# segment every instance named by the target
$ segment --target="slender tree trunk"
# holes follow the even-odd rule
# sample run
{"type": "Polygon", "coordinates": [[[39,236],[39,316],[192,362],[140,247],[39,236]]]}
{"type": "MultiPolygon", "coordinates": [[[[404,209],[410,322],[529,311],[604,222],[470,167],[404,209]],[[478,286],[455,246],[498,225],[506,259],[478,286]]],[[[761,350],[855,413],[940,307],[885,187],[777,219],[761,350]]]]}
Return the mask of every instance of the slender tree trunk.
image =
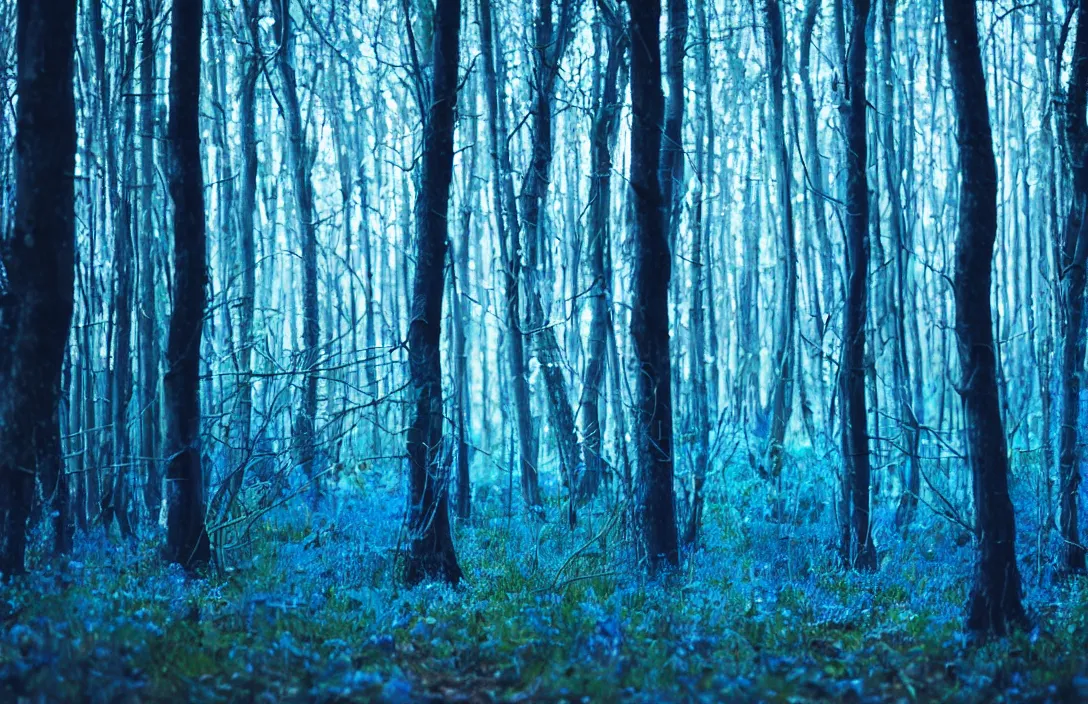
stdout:
{"type": "MultiPolygon", "coordinates": [[[[259,9],[257,0],[243,0],[244,29],[249,39],[249,49],[245,59],[241,87],[240,110],[241,120],[242,174],[238,237],[242,255],[241,270],[242,288],[238,321],[239,360],[237,437],[242,449],[243,462],[247,462],[255,449],[252,435],[253,397],[254,320],[256,311],[256,275],[255,220],[258,164],[256,128],[256,88],[261,72],[261,59],[259,53],[259,9]]],[[[225,508],[229,509],[243,484],[245,464],[239,464],[229,475],[225,508]]]]}
{"type": "Polygon", "coordinates": [[[563,369],[565,365],[554,327],[547,322],[539,281],[543,273],[545,244],[544,207],[549,185],[553,152],[554,90],[559,64],[571,39],[575,4],[570,0],[563,0],[558,24],[553,24],[551,0],[539,0],[535,28],[533,97],[531,111],[532,138],[528,170],[523,180],[520,198],[520,229],[525,238],[528,265],[522,272],[527,297],[528,321],[534,343],[533,347],[543,377],[550,424],[556,436],[563,480],[570,492],[567,508],[567,522],[572,527],[575,522],[575,500],[577,475],[582,461],[582,453],[563,369]]]}
{"type": "Polygon", "coordinates": [[[499,103],[504,95],[505,64],[494,48],[494,24],[490,0],[479,0],[481,32],[481,48],[484,58],[486,93],[489,115],[489,134],[492,157],[492,183],[493,205],[496,213],[497,235],[502,250],[505,274],[504,295],[508,361],[512,381],[520,460],[520,485],[527,508],[536,513],[542,505],[537,468],[537,451],[533,433],[523,331],[520,321],[520,294],[519,287],[521,264],[520,227],[513,191],[512,172],[506,134],[505,107],[499,103]]]}
{"type": "MultiPolygon", "coordinates": [[[[311,167],[313,159],[307,146],[298,94],[295,67],[294,27],[290,12],[290,0],[273,0],[279,35],[278,68],[284,86],[283,107],[288,132],[289,158],[301,242],[302,268],[302,350],[303,380],[302,401],[297,412],[293,434],[297,464],[303,468],[308,478],[314,477],[316,454],[317,379],[318,348],[320,339],[317,280],[317,248],[313,186],[311,180],[311,167]]],[[[313,488],[315,497],[321,492],[316,484],[313,488]]]]}
{"type": "Polygon", "coordinates": [[[137,306],[140,357],[141,453],[145,467],[144,502],[153,526],[158,524],[162,500],[162,482],[159,459],[159,362],[160,352],[155,261],[153,247],[157,241],[154,223],[154,200],[157,178],[154,161],[156,129],[155,125],[156,59],[154,31],[155,12],[152,0],[144,0],[140,45],[140,132],[141,222],[138,253],[140,290],[137,306]]]}
{"type": "Polygon", "coordinates": [[[784,292],[778,298],[773,366],[773,382],[769,402],[770,430],[763,469],[767,476],[774,479],[780,478],[783,463],[785,434],[792,412],[793,365],[795,332],[794,326],[797,305],[796,262],[791,187],[792,169],[787,148],[784,118],[784,44],[782,16],[778,0],[767,0],[765,7],[765,49],[768,57],[769,125],[770,149],[777,177],[776,190],[776,206],[781,219],[779,235],[784,292]]]}
{"type": "Polygon", "coordinates": [[[711,92],[710,39],[705,0],[696,0],[695,7],[696,22],[700,43],[697,54],[698,79],[702,88],[698,93],[699,110],[697,114],[695,156],[697,183],[694,198],[692,229],[692,291],[689,318],[692,373],[691,379],[692,393],[691,424],[695,436],[692,498],[684,535],[684,544],[689,547],[695,545],[702,518],[708,457],[710,423],[709,418],[706,362],[707,358],[703,285],[707,258],[703,247],[710,242],[704,231],[704,205],[707,201],[708,185],[711,177],[713,120],[711,108],[711,92]],[[709,134],[710,138],[704,147],[704,138],[709,134]]]}
{"type": "MultiPolygon", "coordinates": [[[[472,239],[472,216],[476,193],[477,135],[477,118],[474,110],[468,119],[468,134],[464,141],[469,147],[468,160],[463,181],[460,230],[461,238],[454,255],[453,280],[451,289],[452,307],[454,374],[457,418],[456,491],[455,514],[460,521],[468,521],[471,517],[472,499],[471,490],[469,436],[471,429],[470,379],[467,347],[470,299],[468,294],[469,256],[469,246],[472,239]]],[[[466,97],[470,104],[476,100],[475,82],[470,81],[466,97]]]]}
{"type": "MultiPolygon", "coordinates": [[[[111,485],[107,489],[111,498],[109,507],[117,521],[122,536],[127,538],[133,534],[129,518],[128,477],[131,460],[131,443],[128,431],[128,410],[133,391],[131,349],[132,327],[132,301],[134,285],[133,263],[132,190],[136,177],[133,133],[135,124],[135,97],[126,97],[124,101],[122,124],[123,155],[118,188],[118,208],[115,214],[114,247],[113,260],[115,280],[113,306],[116,318],[113,338],[112,403],[112,438],[114,466],[111,485]]],[[[125,81],[122,86],[122,93],[132,93],[134,61],[137,49],[137,29],[134,12],[129,11],[126,26],[127,40],[124,44],[124,60],[122,70],[125,81]]]]}
{"type": "Polygon", "coordinates": [[[842,366],[840,373],[840,397],[842,401],[842,430],[844,509],[840,549],[847,564],[858,569],[873,570],[878,565],[872,539],[870,517],[870,452],[866,403],[866,341],[865,324],[868,305],[869,233],[869,200],[867,170],[866,88],[867,42],[866,26],[870,9],[869,0],[851,0],[852,14],[850,46],[846,66],[848,98],[844,125],[847,161],[846,192],[847,288],[844,315],[842,366]]]}
{"type": "Polygon", "coordinates": [[[25,572],[26,524],[38,472],[52,473],[59,479],[54,491],[67,491],[59,445],[60,378],[74,304],[75,201],[74,182],[76,139],[73,65],[76,18],[75,0],[19,0],[16,7],[17,85],[15,171],[15,213],[12,237],[1,252],[0,268],[6,273],[6,286],[0,285],[0,384],[4,391],[0,396],[0,573],[7,577],[25,572]]]}
{"type": "Polygon", "coordinates": [[[664,208],[664,223],[669,238],[670,250],[675,252],[681,204],[683,192],[684,156],[682,136],[685,96],[685,82],[684,65],[688,27],[688,9],[687,0],[667,0],[667,31],[665,39],[666,53],[665,77],[668,85],[668,98],[665,105],[664,129],[662,139],[659,172],[664,208]]]}
{"type": "Polygon", "coordinates": [[[416,263],[408,341],[410,382],[413,398],[413,418],[408,431],[407,446],[410,468],[410,500],[408,524],[411,538],[405,576],[409,585],[436,578],[455,585],[463,578],[453,546],[448,510],[448,470],[442,465],[443,419],[441,358],[441,329],[447,242],[447,218],[452,171],[459,54],[460,0],[437,0],[432,50],[433,72],[430,97],[424,118],[424,139],[416,210],[416,263]]]}
{"type": "Polygon", "coordinates": [[[647,0],[630,5],[631,79],[632,113],[630,185],[634,204],[634,242],[633,301],[631,333],[638,362],[635,435],[639,478],[637,508],[643,546],[651,572],[679,565],[678,537],[675,511],[672,403],[668,295],[671,265],[659,172],[664,104],[661,82],[660,28],[661,0],[647,0]]]}
{"type": "Polygon", "coordinates": [[[962,183],[959,206],[959,231],[956,244],[954,287],[957,343],[961,367],[960,392],[966,415],[967,454],[974,482],[978,560],[969,602],[967,628],[974,632],[990,632],[1001,635],[1027,621],[1021,598],[1021,583],[1015,555],[1015,516],[1008,490],[1008,458],[997,385],[997,368],[991,312],[991,268],[997,224],[997,178],[974,0],[943,0],[949,68],[952,80],[962,183]]]}
{"type": "Polygon", "coordinates": [[[606,251],[610,246],[612,148],[619,124],[620,97],[618,93],[618,75],[625,48],[622,25],[615,8],[603,3],[602,22],[605,26],[606,35],[602,42],[607,46],[607,57],[598,57],[595,70],[602,71],[601,91],[591,130],[591,163],[588,224],[589,236],[589,260],[592,297],[590,301],[591,320],[580,407],[585,466],[578,493],[581,500],[591,499],[598,492],[604,472],[600,398],[604,384],[608,338],[612,324],[610,311],[611,287],[610,274],[606,279],[606,251]]]}
{"type": "Polygon", "coordinates": [[[1088,260],[1088,124],[1086,120],[1088,97],[1088,11],[1079,6],[1069,85],[1063,118],[1066,157],[1072,168],[1072,200],[1060,246],[1060,300],[1061,356],[1059,362],[1061,373],[1059,448],[1060,521],[1062,568],[1069,572],[1083,572],[1085,568],[1085,549],[1080,540],[1078,520],[1078,497],[1081,480],[1080,411],[1085,359],[1085,306],[1086,264],[1088,260]]]}
{"type": "Polygon", "coordinates": [[[199,376],[202,333],[207,283],[205,219],[199,119],[200,99],[202,0],[174,0],[172,16],[170,83],[170,112],[167,134],[175,167],[170,170],[170,192],[174,207],[174,294],[166,354],[167,371],[164,377],[167,468],[167,540],[163,557],[190,570],[206,565],[210,559],[210,545],[205,526],[205,487],[201,466],[199,376]]]}
{"type": "Polygon", "coordinates": [[[881,101],[880,127],[883,151],[884,182],[889,204],[888,225],[892,264],[891,281],[886,291],[888,302],[895,302],[888,312],[892,316],[890,341],[891,345],[894,393],[902,433],[906,470],[896,513],[896,524],[901,530],[911,524],[917,507],[920,488],[920,470],[918,456],[919,429],[916,415],[911,402],[911,372],[907,350],[907,318],[913,312],[907,301],[912,294],[907,289],[907,258],[909,247],[906,237],[905,213],[900,192],[900,165],[895,138],[895,79],[893,68],[895,45],[895,26],[896,0],[884,0],[882,11],[882,58],[880,71],[881,101]]]}

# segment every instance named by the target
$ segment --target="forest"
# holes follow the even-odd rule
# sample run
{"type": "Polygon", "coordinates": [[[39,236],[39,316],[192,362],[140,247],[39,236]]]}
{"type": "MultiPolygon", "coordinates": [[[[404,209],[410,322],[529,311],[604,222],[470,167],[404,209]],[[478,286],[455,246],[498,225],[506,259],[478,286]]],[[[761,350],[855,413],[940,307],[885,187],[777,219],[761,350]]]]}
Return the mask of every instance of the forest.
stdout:
{"type": "Polygon", "coordinates": [[[0,701],[144,702],[1088,701],[1088,575],[1080,499],[1088,435],[1086,356],[1088,264],[1088,2],[1059,0],[0,0],[0,701]]]}

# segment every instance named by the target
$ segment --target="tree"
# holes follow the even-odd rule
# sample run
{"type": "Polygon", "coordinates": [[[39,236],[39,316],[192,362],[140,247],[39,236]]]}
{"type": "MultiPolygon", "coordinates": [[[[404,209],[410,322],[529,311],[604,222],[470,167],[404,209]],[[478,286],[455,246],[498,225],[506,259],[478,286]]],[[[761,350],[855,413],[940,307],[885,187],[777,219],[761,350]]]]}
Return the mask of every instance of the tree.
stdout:
{"type": "Polygon", "coordinates": [[[776,173],[776,207],[781,216],[780,242],[784,292],[777,299],[775,342],[773,361],[773,383],[769,402],[770,436],[768,440],[764,470],[769,477],[779,479],[782,471],[785,434],[792,412],[793,365],[797,298],[796,247],[795,243],[791,184],[792,172],[786,141],[786,130],[784,120],[784,43],[782,14],[778,0],[767,0],[765,7],[765,48],[768,57],[769,129],[770,151],[776,173]]]}
{"type": "Polygon", "coordinates": [[[625,51],[624,32],[618,9],[608,0],[601,0],[598,5],[605,32],[603,43],[608,48],[604,58],[598,57],[593,70],[604,73],[598,79],[601,85],[591,128],[591,162],[589,208],[589,262],[593,291],[590,306],[592,319],[589,332],[587,357],[579,406],[586,468],[578,490],[581,499],[589,499],[597,493],[604,473],[603,446],[600,405],[601,390],[603,386],[608,340],[614,332],[610,307],[612,290],[611,273],[606,265],[607,251],[610,246],[611,179],[613,166],[612,153],[619,124],[620,98],[618,88],[618,75],[625,51]]]}
{"type": "Polygon", "coordinates": [[[308,149],[302,119],[295,70],[295,32],[290,10],[290,0],[274,0],[273,4],[278,30],[279,47],[276,53],[280,75],[284,86],[284,117],[288,127],[289,161],[292,171],[295,205],[299,221],[302,250],[302,303],[303,311],[302,344],[304,372],[302,402],[298,410],[294,429],[296,460],[310,478],[314,478],[316,448],[317,380],[318,347],[320,334],[317,277],[317,247],[313,188],[311,177],[312,158],[308,149]]]}
{"type": "Polygon", "coordinates": [[[634,434],[639,478],[637,509],[645,554],[651,571],[680,564],[674,495],[672,400],[668,297],[671,268],[659,171],[664,103],[661,81],[660,22],[661,0],[629,1],[630,23],[632,122],[630,152],[630,186],[634,207],[634,260],[631,332],[638,364],[634,434]]]}
{"type": "Polygon", "coordinates": [[[1072,200],[1058,247],[1060,254],[1060,292],[1059,319],[1061,331],[1061,357],[1057,362],[1061,372],[1059,447],[1060,525],[1062,542],[1061,557],[1063,570],[1082,573],[1085,569],[1085,549],[1080,540],[1078,520],[1078,496],[1081,480],[1080,411],[1085,359],[1085,294],[1088,259],[1088,123],[1086,117],[1088,102],[1088,12],[1082,3],[1077,8],[1077,22],[1070,76],[1063,115],[1065,138],[1063,146],[1072,169],[1072,200]]]}
{"type": "Polygon", "coordinates": [[[1008,490],[1008,457],[997,386],[997,362],[991,312],[991,270],[997,226],[997,174],[977,25],[975,0],[943,0],[949,69],[952,80],[961,180],[955,260],[954,289],[956,321],[955,328],[961,372],[959,392],[965,409],[967,454],[974,485],[978,550],[974,581],[969,598],[967,628],[974,632],[1004,634],[1011,628],[1027,622],[1021,599],[1021,583],[1015,553],[1015,517],[1008,490]]]}
{"type": "Polygon", "coordinates": [[[167,469],[167,540],[163,557],[192,571],[210,561],[210,544],[205,524],[205,492],[200,445],[200,358],[207,285],[204,186],[201,162],[200,113],[202,0],[173,0],[172,17],[168,138],[172,161],[169,171],[169,189],[173,203],[174,301],[170,319],[164,380],[167,469]]]}
{"type": "Polygon", "coordinates": [[[158,522],[162,501],[162,479],[159,466],[159,405],[158,382],[160,347],[156,298],[156,267],[152,253],[156,238],[154,223],[157,177],[154,160],[156,130],[155,125],[155,15],[160,3],[144,0],[142,8],[139,71],[141,92],[140,103],[140,175],[141,179],[140,208],[141,220],[138,257],[139,261],[138,336],[140,342],[141,428],[141,454],[146,467],[144,502],[153,523],[158,522]]]}
{"type": "Polygon", "coordinates": [[[533,432],[523,333],[520,321],[520,280],[521,262],[520,229],[513,187],[511,162],[507,140],[505,104],[499,104],[505,94],[505,64],[500,53],[495,51],[493,38],[495,31],[490,0],[479,0],[480,29],[485,81],[485,94],[489,116],[489,142],[492,158],[492,200],[504,270],[504,316],[507,337],[507,359],[513,388],[515,421],[518,438],[521,491],[527,508],[536,512],[542,505],[537,468],[537,449],[533,432]]]}
{"type": "Polygon", "coordinates": [[[846,214],[847,284],[844,314],[842,368],[840,372],[842,410],[843,491],[844,499],[840,549],[847,564],[862,569],[876,569],[876,555],[872,540],[870,520],[870,454],[865,388],[866,370],[866,340],[865,325],[868,305],[869,233],[869,198],[867,172],[866,87],[867,50],[866,29],[870,7],[869,0],[853,0],[849,50],[846,61],[847,93],[844,126],[847,162],[846,191],[846,214]]]}
{"type": "Polygon", "coordinates": [[[662,137],[659,173],[664,211],[664,223],[671,249],[675,250],[683,190],[684,154],[682,139],[685,97],[684,82],[685,78],[684,65],[688,27],[688,0],[667,0],[667,22],[665,72],[669,94],[665,106],[664,128],[662,137]]]}
{"type": "MultiPolygon", "coordinates": [[[[75,229],[74,180],[76,140],[75,104],[72,79],[76,18],[75,0],[19,0],[16,11],[17,80],[15,214],[13,236],[0,253],[0,345],[4,350],[0,371],[0,489],[0,573],[7,577],[25,572],[26,522],[35,486],[35,476],[47,462],[52,465],[56,484],[45,489],[59,496],[68,492],[60,451],[59,412],[61,371],[73,313],[75,229]]],[[[65,514],[54,524],[59,545],[67,531],[65,514]]]]}
{"type": "MultiPolygon", "coordinates": [[[[704,248],[709,249],[709,232],[704,232],[704,193],[708,192],[713,165],[714,142],[710,50],[711,41],[705,0],[696,0],[695,12],[699,41],[696,57],[697,73],[702,89],[699,93],[696,128],[695,167],[698,179],[694,197],[692,262],[692,291],[689,317],[691,326],[690,341],[692,376],[691,424],[695,437],[694,448],[694,474],[691,503],[683,536],[683,542],[687,547],[695,544],[702,518],[707,470],[710,431],[708,396],[713,397],[715,392],[707,390],[705,313],[703,282],[705,277],[704,248]]],[[[710,383],[716,391],[717,374],[711,374],[710,383]]]]}
{"type": "Polygon", "coordinates": [[[891,274],[885,294],[890,310],[889,337],[891,347],[895,401],[899,414],[898,420],[901,425],[906,469],[899,474],[904,480],[896,512],[896,525],[902,529],[910,525],[917,507],[921,484],[918,448],[920,432],[918,414],[923,410],[913,408],[911,394],[911,372],[907,349],[907,320],[917,318],[911,309],[907,260],[912,244],[909,240],[901,195],[901,165],[896,144],[895,128],[896,124],[894,64],[896,0],[884,0],[882,6],[881,58],[879,81],[881,87],[880,136],[883,147],[883,163],[884,185],[889,205],[888,227],[891,247],[891,274]]]}
{"type": "Polygon", "coordinates": [[[441,327],[447,249],[449,196],[453,170],[453,149],[458,82],[461,0],[438,0],[435,10],[431,62],[433,74],[423,120],[424,136],[419,187],[415,207],[416,231],[416,261],[408,339],[408,349],[413,418],[407,434],[409,465],[409,498],[408,527],[411,535],[405,577],[409,585],[436,578],[455,585],[462,579],[451,536],[448,501],[448,471],[441,462],[443,435],[443,410],[441,356],[441,327]]]}
{"type": "Polygon", "coordinates": [[[554,93],[561,60],[570,42],[578,4],[575,0],[561,0],[559,22],[553,23],[552,0],[538,0],[534,39],[534,78],[532,90],[530,159],[520,194],[520,228],[525,238],[528,265],[521,270],[527,295],[528,323],[532,333],[534,351],[542,373],[550,424],[556,436],[563,481],[571,492],[567,507],[567,524],[574,527],[576,515],[576,478],[583,456],[563,369],[563,358],[554,327],[547,322],[539,280],[543,266],[543,253],[546,242],[543,212],[549,186],[554,152],[554,93]]]}

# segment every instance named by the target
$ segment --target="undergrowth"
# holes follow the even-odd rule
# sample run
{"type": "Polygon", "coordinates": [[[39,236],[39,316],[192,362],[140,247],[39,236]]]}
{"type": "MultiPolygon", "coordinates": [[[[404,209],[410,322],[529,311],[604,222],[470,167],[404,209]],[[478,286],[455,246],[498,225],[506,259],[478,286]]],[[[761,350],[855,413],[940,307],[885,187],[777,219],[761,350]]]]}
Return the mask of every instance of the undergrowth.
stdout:
{"type": "Polygon", "coordinates": [[[974,644],[961,632],[972,554],[957,525],[923,512],[905,537],[890,527],[892,507],[877,507],[876,531],[882,568],[869,576],[842,570],[831,547],[834,527],[830,520],[772,522],[756,516],[755,501],[711,505],[699,549],[687,555],[680,572],[649,581],[636,563],[624,523],[587,511],[574,534],[552,523],[533,525],[486,504],[472,525],[458,527],[456,539],[467,582],[458,590],[431,584],[408,590],[398,583],[398,495],[386,492],[341,502],[323,514],[292,505],[258,523],[227,567],[193,579],[157,560],[158,534],[133,545],[87,538],[61,563],[36,556],[32,575],[0,588],[0,701],[389,701],[852,701],[1067,701],[1088,698],[1088,584],[1025,570],[1026,600],[1033,610],[1034,626],[1007,639],[974,644]]]}

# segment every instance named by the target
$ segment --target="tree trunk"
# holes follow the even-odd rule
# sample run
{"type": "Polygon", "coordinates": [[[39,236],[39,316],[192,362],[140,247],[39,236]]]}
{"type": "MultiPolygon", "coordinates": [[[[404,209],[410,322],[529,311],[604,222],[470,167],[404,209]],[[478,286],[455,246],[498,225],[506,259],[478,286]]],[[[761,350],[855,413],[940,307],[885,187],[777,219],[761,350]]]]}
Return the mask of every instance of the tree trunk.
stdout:
{"type": "Polygon", "coordinates": [[[447,219],[452,171],[459,54],[460,0],[437,0],[432,50],[433,76],[430,99],[424,117],[424,138],[418,194],[415,207],[416,227],[416,262],[408,340],[409,371],[414,412],[407,439],[410,473],[410,501],[408,523],[411,539],[405,576],[409,585],[434,578],[456,585],[462,577],[452,542],[448,508],[448,469],[442,466],[443,416],[441,358],[441,329],[447,242],[447,219]]]}
{"type": "Polygon", "coordinates": [[[703,226],[704,210],[711,173],[707,167],[712,161],[713,140],[704,148],[704,138],[708,132],[712,135],[710,41],[705,0],[696,0],[695,14],[700,44],[697,55],[698,79],[702,88],[698,95],[699,106],[696,127],[695,161],[697,184],[694,196],[692,231],[693,246],[691,259],[692,283],[690,311],[691,387],[691,425],[695,437],[694,448],[692,498],[683,539],[686,546],[694,546],[702,518],[709,446],[709,418],[706,362],[707,358],[703,285],[705,265],[704,244],[710,243],[703,226]]]}
{"type": "MultiPolygon", "coordinates": [[[[128,538],[133,534],[129,518],[128,485],[128,473],[131,462],[131,443],[128,431],[128,410],[133,391],[131,358],[133,274],[133,222],[131,189],[135,181],[134,129],[135,123],[135,97],[126,97],[124,101],[122,124],[123,155],[118,188],[118,209],[115,214],[114,247],[113,261],[115,281],[113,306],[116,318],[113,339],[112,400],[112,439],[114,467],[110,484],[106,489],[110,500],[108,509],[116,519],[122,536],[128,538]]],[[[137,49],[135,13],[129,11],[126,26],[128,38],[125,43],[122,73],[126,80],[122,87],[122,93],[132,93],[134,60],[137,49]]]]}
{"type": "Polygon", "coordinates": [[[157,241],[154,225],[154,200],[157,178],[154,161],[155,139],[155,94],[156,90],[155,67],[154,8],[151,0],[144,0],[140,45],[140,89],[141,153],[140,172],[141,184],[140,207],[142,216],[139,241],[139,264],[138,335],[140,342],[141,435],[140,444],[145,469],[144,500],[152,525],[158,524],[162,500],[162,481],[159,462],[159,364],[160,350],[156,293],[156,270],[153,247],[157,241]]]}
{"type": "Polygon", "coordinates": [[[6,273],[6,286],[0,285],[0,389],[0,506],[0,573],[7,577],[25,572],[26,522],[32,499],[36,472],[44,470],[63,476],[58,434],[61,373],[74,304],[75,205],[74,182],[76,139],[73,67],[76,18],[75,0],[19,0],[16,11],[17,85],[15,169],[15,218],[12,238],[0,252],[0,270],[6,273]]]}
{"type": "MultiPolygon", "coordinates": [[[[469,260],[469,245],[472,240],[472,214],[476,195],[477,133],[476,112],[472,111],[468,119],[468,134],[463,141],[470,146],[464,175],[461,208],[461,240],[454,255],[452,298],[453,349],[457,423],[456,476],[456,491],[455,514],[460,521],[468,521],[471,517],[472,504],[470,466],[470,444],[468,438],[471,432],[471,416],[470,381],[467,347],[470,299],[468,292],[469,260]]],[[[470,81],[466,99],[472,104],[476,100],[475,81],[470,81]]]]}
{"type": "Polygon", "coordinates": [[[520,484],[526,507],[535,514],[542,506],[537,467],[537,451],[533,433],[523,334],[520,319],[520,286],[521,253],[518,217],[513,193],[512,170],[507,142],[505,108],[500,102],[504,97],[505,64],[494,48],[494,25],[490,0],[479,0],[481,49],[484,59],[485,91],[489,114],[489,139],[492,155],[492,191],[498,237],[504,265],[504,314],[506,325],[508,362],[512,381],[520,461],[520,484]]]}
{"type": "Polygon", "coordinates": [[[1078,497],[1081,478],[1080,411],[1085,359],[1085,307],[1086,261],[1088,254],[1088,127],[1086,123],[1086,103],[1088,99],[1088,11],[1079,6],[1069,85],[1063,118],[1065,138],[1063,146],[1072,169],[1072,201],[1065,225],[1062,241],[1058,244],[1060,255],[1060,302],[1061,356],[1059,362],[1061,373],[1059,447],[1060,523],[1062,568],[1068,572],[1083,572],[1085,568],[1085,550],[1080,541],[1078,519],[1078,497]]]}
{"type": "Polygon", "coordinates": [[[535,25],[534,77],[531,123],[532,137],[528,170],[523,180],[520,198],[520,229],[525,238],[528,265],[522,272],[527,296],[528,322],[534,342],[534,349],[544,381],[549,420],[557,441],[563,481],[570,491],[567,507],[567,522],[571,527],[575,524],[575,500],[577,476],[582,464],[582,453],[563,369],[564,362],[554,326],[547,322],[539,282],[542,275],[545,238],[543,211],[549,185],[553,150],[554,90],[559,64],[571,39],[575,4],[570,0],[562,1],[559,22],[553,26],[551,0],[538,0],[538,12],[535,25]]]}
{"type": "MultiPolygon", "coordinates": [[[[302,402],[298,410],[293,431],[296,464],[302,467],[308,478],[314,478],[316,456],[317,372],[319,337],[320,339],[317,280],[317,248],[313,186],[311,180],[312,158],[307,147],[297,89],[295,71],[294,25],[290,13],[290,0],[275,0],[273,4],[279,32],[278,67],[284,86],[283,107],[288,133],[290,167],[301,242],[302,290],[302,352],[301,357],[303,369],[302,402]]],[[[316,483],[313,488],[314,496],[320,493],[316,483]]]]}
{"type": "Polygon", "coordinates": [[[667,5],[666,61],[665,72],[669,92],[665,107],[664,128],[662,137],[659,173],[664,211],[664,225],[668,234],[670,251],[675,252],[681,204],[683,192],[684,156],[682,132],[685,100],[684,79],[684,64],[688,26],[688,11],[687,0],[668,0],[667,5]]]}
{"type": "Polygon", "coordinates": [[[887,300],[895,304],[889,308],[891,331],[890,335],[895,403],[898,409],[898,421],[902,431],[906,470],[900,472],[904,479],[896,512],[896,525],[902,530],[911,524],[917,507],[920,482],[918,453],[919,431],[918,422],[911,400],[911,372],[907,351],[907,320],[913,311],[909,303],[907,260],[910,244],[906,239],[905,213],[900,192],[900,162],[895,141],[895,78],[893,68],[895,44],[895,24],[896,0],[884,0],[882,11],[882,57],[880,70],[881,104],[880,122],[883,151],[884,183],[890,210],[888,220],[892,268],[890,284],[886,290],[887,300]]]}
{"type": "Polygon", "coordinates": [[[643,545],[651,573],[680,564],[674,494],[673,437],[668,298],[671,267],[659,172],[664,101],[661,85],[660,24],[661,0],[647,0],[630,5],[631,79],[632,113],[630,184],[634,205],[634,259],[631,333],[638,362],[635,435],[639,479],[637,507],[643,545]]]}
{"type": "Polygon", "coordinates": [[[763,469],[766,476],[776,479],[780,478],[783,463],[785,434],[792,412],[793,361],[795,332],[794,327],[797,306],[796,259],[791,187],[792,169],[787,148],[784,118],[784,44],[782,15],[778,0],[767,0],[765,7],[765,49],[768,57],[769,131],[772,157],[777,174],[776,204],[781,220],[779,235],[784,292],[778,299],[773,366],[773,382],[769,402],[770,429],[763,469]]]}
{"type": "Polygon", "coordinates": [[[580,500],[588,500],[598,493],[605,469],[601,423],[600,395],[604,385],[608,338],[612,324],[610,310],[612,289],[610,274],[606,279],[606,250],[610,245],[612,147],[614,143],[619,123],[620,97],[618,93],[618,74],[625,50],[622,24],[615,7],[603,2],[602,19],[606,32],[603,42],[607,47],[607,56],[602,60],[599,56],[594,70],[601,71],[601,91],[591,130],[591,167],[589,197],[589,260],[592,296],[590,302],[591,320],[580,407],[585,469],[579,485],[578,494],[580,500]]]}
{"type": "Polygon", "coordinates": [[[943,0],[949,68],[952,81],[962,182],[959,206],[959,231],[956,243],[954,285],[957,342],[961,369],[960,392],[966,415],[967,456],[974,483],[978,560],[969,602],[967,626],[970,631],[1004,634],[1011,628],[1027,623],[1021,600],[1021,583],[1015,555],[1015,517],[1008,489],[1008,457],[999,401],[991,307],[991,270],[997,223],[997,178],[974,0],[943,0]]]}
{"type": "Polygon", "coordinates": [[[167,370],[164,376],[167,472],[167,541],[163,557],[191,571],[209,562],[210,546],[205,526],[205,486],[201,468],[199,383],[200,355],[206,299],[206,238],[199,116],[200,97],[202,0],[173,0],[172,17],[170,84],[170,108],[168,136],[173,164],[169,172],[170,195],[174,205],[174,293],[166,355],[167,370]]]}
{"type": "Polygon", "coordinates": [[[842,412],[843,489],[844,499],[840,546],[843,558],[849,566],[867,570],[876,569],[877,561],[872,539],[870,517],[870,454],[866,402],[866,341],[865,326],[868,304],[869,236],[869,198],[867,172],[866,87],[867,49],[866,25],[870,9],[869,0],[853,0],[850,46],[846,66],[848,96],[844,124],[847,161],[846,208],[847,286],[844,314],[842,366],[840,373],[842,412]]]}

